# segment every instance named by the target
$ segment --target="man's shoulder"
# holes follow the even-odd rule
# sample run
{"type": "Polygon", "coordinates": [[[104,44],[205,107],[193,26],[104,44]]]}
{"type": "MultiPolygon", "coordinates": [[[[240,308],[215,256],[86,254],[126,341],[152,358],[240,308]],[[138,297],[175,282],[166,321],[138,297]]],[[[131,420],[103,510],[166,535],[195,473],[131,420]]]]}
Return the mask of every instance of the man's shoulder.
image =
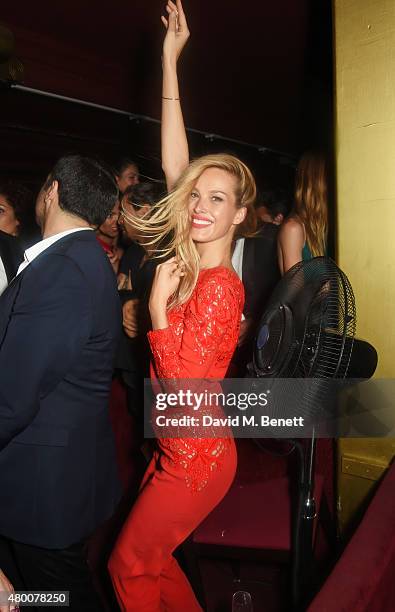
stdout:
{"type": "Polygon", "coordinates": [[[82,282],[87,275],[86,271],[99,261],[99,257],[104,255],[93,235],[93,240],[81,234],[91,234],[91,232],[85,231],[83,232],[77,232],[63,237],[37,255],[20,274],[23,285],[28,286],[37,284],[37,287],[48,286],[48,278],[55,285],[64,284],[67,278],[73,276],[76,280],[80,278],[82,282]],[[95,250],[97,245],[98,251],[95,250]]]}
{"type": "Polygon", "coordinates": [[[279,233],[280,225],[277,225],[273,223],[264,223],[260,228],[257,235],[258,238],[266,239],[270,240],[277,239],[278,233],[279,233]]]}
{"type": "Polygon", "coordinates": [[[106,262],[106,256],[96,239],[93,231],[87,230],[72,233],[61,238],[42,252],[32,262],[29,267],[38,268],[42,265],[49,266],[47,265],[57,266],[62,265],[72,267],[74,265],[82,269],[88,265],[93,260],[97,262],[101,260],[106,262]]]}
{"type": "Polygon", "coordinates": [[[81,251],[89,251],[95,254],[103,254],[103,250],[96,239],[95,233],[89,229],[76,231],[61,238],[47,249],[48,253],[57,253],[73,255],[76,252],[81,251]]]}
{"type": "Polygon", "coordinates": [[[106,255],[95,238],[94,232],[88,231],[81,231],[63,237],[38,255],[21,273],[19,282],[23,296],[30,293],[35,300],[38,294],[62,294],[72,288],[90,296],[92,301],[96,303],[101,300],[103,295],[114,295],[114,299],[118,297],[116,285],[116,278],[106,255]]]}
{"type": "Polygon", "coordinates": [[[86,284],[86,276],[77,259],[71,256],[67,251],[56,250],[52,252],[45,252],[35,259],[20,273],[21,281],[21,286],[23,293],[30,291],[35,295],[45,292],[45,293],[58,292],[61,288],[70,286],[70,282],[73,286],[86,284]]]}
{"type": "Polygon", "coordinates": [[[280,226],[276,225],[272,223],[265,223],[258,231],[255,236],[249,237],[245,239],[245,247],[248,249],[250,245],[254,245],[256,249],[263,248],[268,245],[276,244],[277,242],[280,226]]]}

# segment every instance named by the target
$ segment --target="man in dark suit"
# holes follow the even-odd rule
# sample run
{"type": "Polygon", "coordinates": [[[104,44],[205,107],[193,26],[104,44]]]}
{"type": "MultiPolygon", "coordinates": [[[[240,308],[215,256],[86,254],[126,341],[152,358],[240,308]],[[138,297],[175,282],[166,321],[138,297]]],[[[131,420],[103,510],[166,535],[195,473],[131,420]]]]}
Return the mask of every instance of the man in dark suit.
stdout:
{"type": "Polygon", "coordinates": [[[281,277],[278,264],[277,247],[277,239],[279,226],[272,223],[264,223],[260,229],[256,237],[248,238],[245,241],[243,259],[243,282],[245,289],[245,304],[244,308],[245,316],[249,317],[259,323],[258,319],[262,316],[264,307],[265,307],[271,295],[273,290],[281,277]]]}
{"type": "Polygon", "coordinates": [[[23,258],[23,251],[17,238],[7,233],[0,230],[0,296],[16,274],[18,268],[23,258]]]}
{"type": "Polygon", "coordinates": [[[108,403],[114,355],[121,327],[121,311],[113,270],[91,227],[101,224],[114,206],[119,193],[113,175],[96,161],[78,156],[69,156],[58,161],[37,198],[36,215],[43,232],[43,240],[27,250],[17,275],[0,298],[0,536],[0,566],[15,588],[30,590],[70,590],[70,608],[76,611],[101,610],[101,605],[94,592],[84,554],[86,540],[96,527],[111,515],[120,496],[113,437],[108,414],[108,403]]]}
{"type": "Polygon", "coordinates": [[[281,277],[277,257],[277,238],[279,226],[272,223],[264,223],[256,236],[237,240],[232,260],[233,265],[243,282],[245,293],[245,303],[243,313],[244,318],[242,322],[238,346],[234,355],[229,373],[235,376],[243,377],[246,373],[247,364],[252,361],[253,344],[256,330],[265,308],[274,289],[281,277]]]}
{"type": "Polygon", "coordinates": [[[242,376],[246,375],[247,364],[252,360],[255,336],[259,323],[273,291],[281,277],[278,261],[277,246],[277,238],[281,223],[291,210],[292,202],[290,193],[283,188],[274,187],[258,192],[256,204],[256,212],[261,225],[259,231],[254,237],[237,240],[232,259],[233,265],[243,282],[245,292],[244,319],[241,324],[241,328],[238,346],[232,361],[230,372],[233,376],[242,376]]]}

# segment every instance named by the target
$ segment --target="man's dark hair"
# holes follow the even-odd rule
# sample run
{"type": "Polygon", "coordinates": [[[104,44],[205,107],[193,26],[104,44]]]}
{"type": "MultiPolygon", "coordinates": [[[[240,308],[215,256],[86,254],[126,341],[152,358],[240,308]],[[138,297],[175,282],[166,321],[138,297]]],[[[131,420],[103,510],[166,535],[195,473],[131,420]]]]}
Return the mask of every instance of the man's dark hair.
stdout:
{"type": "Polygon", "coordinates": [[[115,161],[112,165],[117,176],[120,176],[125,169],[129,166],[135,166],[138,172],[139,169],[137,164],[134,160],[127,156],[123,156],[115,160],[115,161]]]}
{"type": "Polygon", "coordinates": [[[136,208],[146,204],[152,205],[159,201],[164,195],[164,186],[156,183],[143,182],[136,185],[128,187],[125,192],[124,196],[129,204],[136,208]]]}
{"type": "Polygon", "coordinates": [[[53,181],[58,181],[59,205],[62,210],[86,220],[89,224],[98,226],[102,224],[115,206],[119,193],[115,178],[110,168],[103,163],[96,160],[78,155],[71,155],[59,159],[49,176],[46,185],[47,189],[53,181]]]}
{"type": "Polygon", "coordinates": [[[292,195],[283,188],[273,188],[259,192],[256,202],[256,209],[264,205],[274,219],[278,214],[282,214],[284,218],[290,214],[292,207],[292,195]]]}

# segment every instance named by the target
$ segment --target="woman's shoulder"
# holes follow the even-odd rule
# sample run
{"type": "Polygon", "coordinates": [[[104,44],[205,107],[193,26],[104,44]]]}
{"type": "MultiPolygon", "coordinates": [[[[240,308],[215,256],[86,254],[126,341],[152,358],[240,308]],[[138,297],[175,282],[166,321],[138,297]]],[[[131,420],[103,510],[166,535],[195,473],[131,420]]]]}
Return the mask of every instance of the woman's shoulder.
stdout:
{"type": "Polygon", "coordinates": [[[279,238],[286,236],[298,237],[300,236],[304,237],[305,232],[303,222],[296,216],[292,215],[285,220],[282,224],[279,233],[279,238]]]}
{"type": "Polygon", "coordinates": [[[217,303],[223,300],[228,301],[231,299],[239,301],[244,297],[244,288],[240,279],[234,270],[221,266],[213,268],[201,270],[199,276],[196,288],[196,297],[198,301],[204,300],[206,303],[213,302],[217,303]]]}
{"type": "Polygon", "coordinates": [[[299,229],[303,229],[303,223],[301,219],[296,214],[292,214],[286,218],[281,225],[281,229],[286,228],[288,228],[292,230],[299,229]]]}
{"type": "Polygon", "coordinates": [[[239,277],[236,272],[232,269],[224,266],[218,266],[213,268],[202,269],[199,274],[198,284],[201,286],[214,286],[216,285],[231,286],[238,288],[243,286],[241,281],[239,277]]]}

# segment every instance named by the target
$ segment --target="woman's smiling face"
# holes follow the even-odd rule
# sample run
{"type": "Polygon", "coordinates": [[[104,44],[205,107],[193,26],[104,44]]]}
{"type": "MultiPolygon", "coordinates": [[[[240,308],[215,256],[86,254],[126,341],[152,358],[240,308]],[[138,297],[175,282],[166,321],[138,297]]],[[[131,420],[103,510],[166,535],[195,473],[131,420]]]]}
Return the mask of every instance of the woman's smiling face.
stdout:
{"type": "Polygon", "coordinates": [[[231,232],[233,234],[235,226],[243,221],[246,213],[246,208],[237,206],[237,199],[236,195],[237,179],[227,171],[213,167],[205,170],[197,180],[190,194],[188,207],[191,224],[191,238],[198,243],[205,243],[215,241],[225,237],[231,232]]]}

